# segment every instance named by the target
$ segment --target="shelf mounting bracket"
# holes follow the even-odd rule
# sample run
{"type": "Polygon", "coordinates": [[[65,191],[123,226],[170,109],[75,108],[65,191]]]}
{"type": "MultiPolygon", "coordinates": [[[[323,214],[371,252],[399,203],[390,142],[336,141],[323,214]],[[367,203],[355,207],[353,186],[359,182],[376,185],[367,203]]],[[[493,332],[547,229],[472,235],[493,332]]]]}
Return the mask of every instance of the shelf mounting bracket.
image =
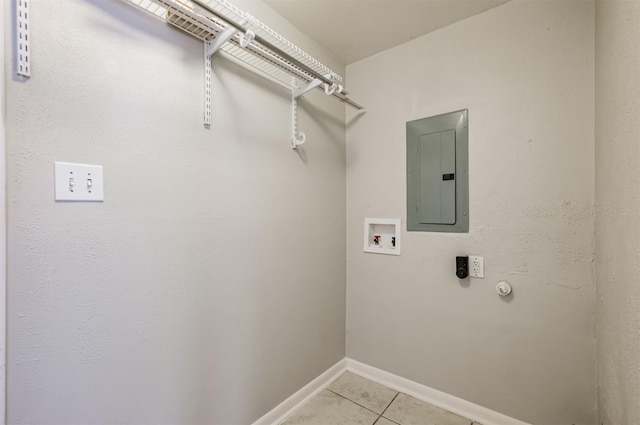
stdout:
{"type": "Polygon", "coordinates": [[[211,41],[205,41],[204,46],[205,88],[204,93],[204,122],[205,128],[209,129],[211,124],[211,76],[212,72],[211,61],[211,56],[215,54],[221,47],[237,34],[240,34],[240,46],[244,48],[254,39],[255,35],[252,31],[248,30],[244,33],[240,31],[232,26],[228,26],[222,31],[211,41]]]}
{"type": "Polygon", "coordinates": [[[303,87],[297,87],[294,80],[292,91],[292,135],[291,140],[293,149],[297,149],[297,147],[305,142],[306,136],[304,133],[298,130],[298,111],[297,106],[298,98],[302,97],[306,93],[322,84],[322,81],[318,79],[314,79],[303,87]]]}
{"type": "Polygon", "coordinates": [[[211,60],[211,56],[208,52],[210,47],[208,42],[204,42],[204,47],[204,101],[203,110],[204,126],[206,129],[210,129],[211,123],[211,81],[212,71],[211,60]]]}
{"type": "Polygon", "coordinates": [[[28,0],[15,0],[15,26],[16,30],[15,41],[15,47],[17,63],[16,64],[16,71],[17,75],[27,78],[30,78],[31,73],[29,39],[29,26],[28,19],[29,15],[28,0]]]}
{"type": "Polygon", "coordinates": [[[318,79],[313,80],[303,87],[294,87],[293,92],[294,97],[297,98],[302,96],[306,93],[322,84],[322,81],[318,79]]]}
{"type": "Polygon", "coordinates": [[[210,42],[205,43],[207,46],[205,53],[208,56],[210,56],[217,52],[217,51],[239,31],[233,27],[229,26],[216,36],[217,37],[210,42]]]}
{"type": "Polygon", "coordinates": [[[295,86],[292,90],[292,97],[291,95],[292,103],[292,135],[291,140],[292,144],[291,148],[295,149],[304,143],[306,139],[306,135],[302,132],[298,130],[298,106],[297,104],[299,95],[296,95],[296,90],[295,86]]]}

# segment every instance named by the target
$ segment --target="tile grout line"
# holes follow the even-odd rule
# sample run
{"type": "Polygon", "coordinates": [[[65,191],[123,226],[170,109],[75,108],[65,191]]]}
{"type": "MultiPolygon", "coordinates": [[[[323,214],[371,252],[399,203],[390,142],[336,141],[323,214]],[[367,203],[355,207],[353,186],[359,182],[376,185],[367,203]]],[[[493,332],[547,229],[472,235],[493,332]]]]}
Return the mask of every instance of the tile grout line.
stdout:
{"type": "Polygon", "coordinates": [[[392,403],[393,403],[400,393],[401,392],[397,392],[393,399],[390,401],[381,414],[382,415],[386,412],[392,403]]]}
{"type": "MultiPolygon", "coordinates": [[[[379,417],[383,417],[384,414],[395,400],[399,396],[400,392],[396,392],[396,394],[386,407],[382,412],[379,417]]],[[[385,419],[386,419],[394,423],[398,423],[390,419],[385,417],[385,419]]]]}
{"type": "Polygon", "coordinates": [[[336,395],[346,400],[363,408],[377,415],[381,415],[380,414],[358,403],[328,388],[326,390],[331,392],[336,395]]]}
{"type": "MultiPolygon", "coordinates": [[[[377,422],[382,415],[388,408],[398,395],[399,394],[398,392],[387,406],[382,412],[383,413],[378,413],[352,400],[347,397],[340,394],[334,391],[329,388],[326,388],[326,390],[331,392],[336,395],[343,398],[348,401],[361,407],[379,416],[374,423],[377,422]]],[[[387,419],[389,418],[384,418],[387,419]]]]}
{"type": "Polygon", "coordinates": [[[376,425],[378,423],[379,419],[383,418],[388,421],[394,424],[400,425],[399,423],[391,420],[381,415],[379,415],[379,416],[376,420],[373,425],[376,425]]]}

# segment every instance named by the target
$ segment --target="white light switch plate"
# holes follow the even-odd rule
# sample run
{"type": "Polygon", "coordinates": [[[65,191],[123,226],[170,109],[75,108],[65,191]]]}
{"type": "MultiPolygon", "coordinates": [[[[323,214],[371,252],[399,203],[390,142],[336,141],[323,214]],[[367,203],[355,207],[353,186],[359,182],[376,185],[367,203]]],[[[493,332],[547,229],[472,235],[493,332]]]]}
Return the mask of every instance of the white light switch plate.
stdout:
{"type": "Polygon", "coordinates": [[[103,167],[99,165],[78,164],[61,162],[55,162],[55,201],[79,201],[100,202],[104,200],[103,177],[103,167]]]}

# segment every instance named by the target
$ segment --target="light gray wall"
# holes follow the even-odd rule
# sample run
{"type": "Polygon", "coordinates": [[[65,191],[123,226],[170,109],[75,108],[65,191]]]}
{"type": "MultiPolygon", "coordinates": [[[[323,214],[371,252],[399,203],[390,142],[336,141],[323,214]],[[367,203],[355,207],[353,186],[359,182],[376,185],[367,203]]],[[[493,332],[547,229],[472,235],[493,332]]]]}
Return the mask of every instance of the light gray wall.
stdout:
{"type": "Polygon", "coordinates": [[[637,44],[640,39],[640,3],[633,1],[596,1],[596,250],[597,306],[599,425],[640,424],[640,284],[638,276],[640,269],[637,263],[640,253],[640,120],[640,51],[637,44]]]}
{"type": "MultiPolygon", "coordinates": [[[[6,121],[5,82],[5,61],[9,61],[5,56],[4,48],[0,54],[0,278],[0,402],[0,418],[6,417],[6,370],[6,257],[6,173],[6,150],[5,131],[6,121]]],[[[5,14],[5,8],[0,6],[0,22],[4,22],[5,14]]],[[[4,31],[0,31],[0,46],[4,46],[5,38],[4,31]]]]}
{"type": "MultiPolygon", "coordinates": [[[[344,106],[320,94],[310,94],[301,103],[300,128],[307,133],[307,143],[299,153],[290,148],[290,107],[288,91],[222,58],[214,59],[212,130],[202,128],[203,69],[202,44],[116,0],[33,1],[31,7],[32,78],[28,82],[7,81],[8,209],[8,422],[33,424],[168,423],[249,424],[344,357],[345,289],[345,195],[344,106]],[[95,204],[53,203],[53,165],[54,160],[104,165],[106,202],[95,204]]],[[[340,71],[339,65],[262,3],[250,4],[256,15],[340,71]]]]}
{"type": "Polygon", "coordinates": [[[594,253],[594,79],[594,8],[592,2],[560,1],[554,2],[514,1],[346,67],[350,91],[368,110],[364,116],[347,115],[347,356],[534,424],[595,424],[594,253]],[[464,234],[406,232],[405,122],[469,107],[470,233],[464,234]],[[400,257],[362,253],[363,217],[403,218],[402,253],[400,257]],[[460,281],[454,275],[455,255],[476,254],[485,257],[486,278],[460,281]],[[496,283],[503,279],[513,284],[513,296],[501,299],[495,292],[496,283]]]}

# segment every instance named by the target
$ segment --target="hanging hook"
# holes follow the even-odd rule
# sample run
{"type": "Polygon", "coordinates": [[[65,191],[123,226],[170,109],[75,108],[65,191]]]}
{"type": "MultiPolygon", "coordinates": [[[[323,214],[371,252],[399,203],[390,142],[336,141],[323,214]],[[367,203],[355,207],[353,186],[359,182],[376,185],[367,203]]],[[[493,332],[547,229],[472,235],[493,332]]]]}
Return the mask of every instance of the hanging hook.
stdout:
{"type": "Polygon", "coordinates": [[[324,86],[326,96],[327,95],[332,95],[337,92],[338,94],[342,93],[344,89],[342,85],[335,83],[334,83],[329,86],[329,85],[325,83],[324,86]]]}
{"type": "Polygon", "coordinates": [[[306,137],[305,133],[299,131],[293,138],[292,141],[292,148],[295,149],[300,145],[304,144],[306,137]]]}
{"type": "Polygon", "coordinates": [[[334,94],[334,93],[338,87],[339,86],[335,83],[331,84],[331,86],[325,83],[324,86],[326,95],[330,95],[334,94]]]}
{"type": "Polygon", "coordinates": [[[254,32],[250,30],[246,30],[246,32],[240,34],[240,39],[239,43],[242,48],[246,48],[249,44],[249,43],[255,39],[255,34],[254,32]]]}

